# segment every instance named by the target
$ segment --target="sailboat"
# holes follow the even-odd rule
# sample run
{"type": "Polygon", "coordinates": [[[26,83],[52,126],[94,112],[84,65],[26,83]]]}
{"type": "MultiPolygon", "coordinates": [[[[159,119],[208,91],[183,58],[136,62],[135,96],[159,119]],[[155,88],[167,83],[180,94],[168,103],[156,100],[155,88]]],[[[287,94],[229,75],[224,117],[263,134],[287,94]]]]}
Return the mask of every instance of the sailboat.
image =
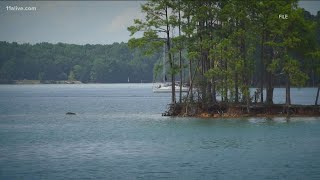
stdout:
{"type": "MultiPolygon", "coordinates": [[[[171,93],[172,91],[172,84],[167,82],[166,71],[165,67],[166,55],[166,48],[164,44],[163,62],[163,82],[161,83],[154,83],[153,86],[153,92],[156,93],[171,93]]],[[[188,92],[189,88],[188,86],[184,85],[183,85],[181,89],[183,93],[184,92],[188,92]]],[[[175,87],[176,92],[179,92],[180,90],[180,83],[178,82],[176,82],[175,87]]]]}
{"type": "MultiPolygon", "coordinates": [[[[156,93],[171,93],[172,91],[172,84],[170,83],[159,83],[161,84],[154,85],[153,88],[153,92],[156,93]]],[[[189,91],[189,87],[185,85],[183,85],[181,89],[182,92],[187,92],[189,91]]],[[[180,84],[179,86],[177,82],[175,85],[175,88],[177,94],[180,90],[180,84]]]]}

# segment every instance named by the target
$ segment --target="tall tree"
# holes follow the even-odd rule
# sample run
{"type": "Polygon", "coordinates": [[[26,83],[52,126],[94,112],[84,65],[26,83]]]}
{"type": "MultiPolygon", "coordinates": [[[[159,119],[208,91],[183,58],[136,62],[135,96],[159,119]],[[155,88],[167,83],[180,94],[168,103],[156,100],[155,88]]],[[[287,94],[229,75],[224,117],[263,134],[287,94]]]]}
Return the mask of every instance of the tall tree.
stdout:
{"type": "Polygon", "coordinates": [[[167,48],[168,58],[168,62],[170,66],[171,84],[172,82],[171,89],[172,87],[171,100],[172,104],[176,104],[175,89],[175,75],[177,71],[172,54],[171,50],[172,46],[172,42],[171,39],[172,35],[170,29],[174,28],[171,20],[174,15],[172,12],[172,7],[173,5],[171,1],[167,0],[155,1],[157,0],[151,0],[142,5],[141,6],[142,12],[145,13],[145,19],[141,20],[135,19],[134,21],[134,25],[127,28],[133,35],[138,32],[143,32],[143,37],[139,38],[133,38],[129,40],[129,45],[132,47],[139,47],[144,48],[148,47],[145,51],[150,54],[160,49],[164,42],[167,48]]]}

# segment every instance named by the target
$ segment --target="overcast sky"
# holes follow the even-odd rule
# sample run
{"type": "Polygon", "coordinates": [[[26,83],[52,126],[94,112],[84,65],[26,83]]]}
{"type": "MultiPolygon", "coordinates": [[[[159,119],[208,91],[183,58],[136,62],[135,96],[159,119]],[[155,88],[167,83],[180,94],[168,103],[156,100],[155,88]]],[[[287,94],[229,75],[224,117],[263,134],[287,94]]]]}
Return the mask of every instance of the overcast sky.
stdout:
{"type": "MultiPolygon", "coordinates": [[[[111,44],[114,42],[127,42],[130,37],[127,27],[133,24],[133,19],[144,17],[140,12],[140,4],[145,1],[129,1],[52,1],[6,2],[0,1],[0,41],[4,41],[24,43],[48,42],[55,43],[59,42],[79,44],[111,44]],[[36,7],[36,11],[8,11],[6,6],[32,7],[36,7]]],[[[320,1],[301,1],[299,5],[314,14],[320,10],[320,1]]]]}

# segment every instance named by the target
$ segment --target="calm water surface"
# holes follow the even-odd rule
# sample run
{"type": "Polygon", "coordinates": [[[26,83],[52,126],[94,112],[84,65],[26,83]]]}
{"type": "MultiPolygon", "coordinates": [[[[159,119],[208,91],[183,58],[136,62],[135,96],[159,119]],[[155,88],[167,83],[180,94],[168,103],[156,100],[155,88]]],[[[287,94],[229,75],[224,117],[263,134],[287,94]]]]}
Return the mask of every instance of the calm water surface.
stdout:
{"type": "MultiPolygon", "coordinates": [[[[259,118],[235,119],[212,119],[180,118],[160,117],[170,99],[169,94],[152,94],[151,84],[88,84],[86,85],[0,85],[0,179],[157,179],[161,178],[176,179],[320,179],[320,118],[277,118],[273,119],[259,118]],[[76,116],[65,115],[67,111],[77,112],[76,116]]],[[[292,89],[292,103],[313,104],[316,92],[316,88],[292,89]]],[[[284,89],[275,89],[275,102],[282,102],[285,93],[284,89]]]]}

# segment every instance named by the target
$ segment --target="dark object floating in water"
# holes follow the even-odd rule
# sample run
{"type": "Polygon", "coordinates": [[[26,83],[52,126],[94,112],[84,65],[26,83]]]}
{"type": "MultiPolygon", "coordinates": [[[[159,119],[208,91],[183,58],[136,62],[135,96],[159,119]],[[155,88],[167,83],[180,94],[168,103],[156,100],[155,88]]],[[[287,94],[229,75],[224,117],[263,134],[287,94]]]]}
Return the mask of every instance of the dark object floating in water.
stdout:
{"type": "Polygon", "coordinates": [[[76,113],[72,112],[67,112],[66,115],[76,115],[76,113]]]}

